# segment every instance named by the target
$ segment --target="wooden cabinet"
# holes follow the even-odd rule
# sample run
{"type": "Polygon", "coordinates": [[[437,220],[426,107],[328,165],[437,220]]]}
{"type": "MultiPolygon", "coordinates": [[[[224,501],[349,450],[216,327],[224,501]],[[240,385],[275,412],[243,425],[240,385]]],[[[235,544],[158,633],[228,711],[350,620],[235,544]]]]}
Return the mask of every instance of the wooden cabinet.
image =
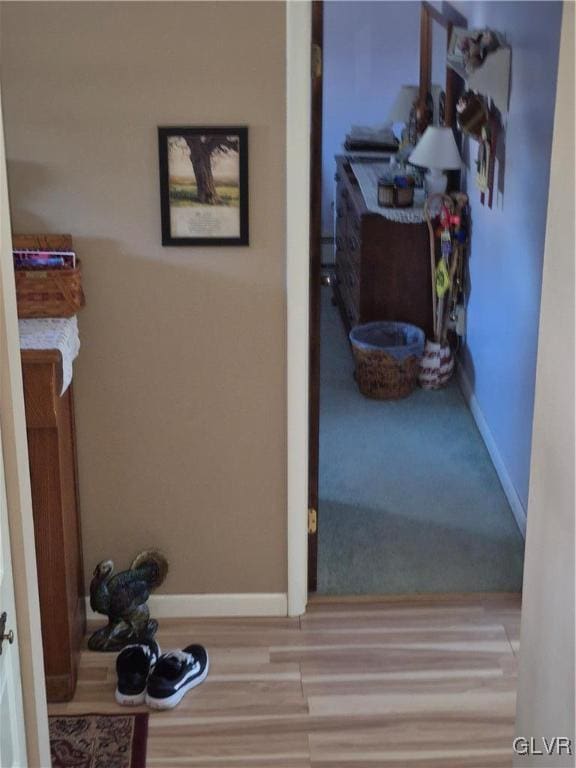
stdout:
{"type": "Polygon", "coordinates": [[[39,590],[43,649],[48,701],[63,701],[72,698],[76,684],[80,646],[85,630],[85,614],[77,480],[74,416],[72,384],[61,397],[62,368],[60,351],[55,350],[22,350],[22,362],[27,432],[39,590]]]}
{"type": "Polygon", "coordinates": [[[360,188],[347,159],[337,156],[335,216],[336,278],[335,294],[348,327],[376,320],[388,320],[409,322],[423,329],[427,335],[432,335],[431,272],[427,223],[400,223],[370,211],[367,207],[360,188]]]}

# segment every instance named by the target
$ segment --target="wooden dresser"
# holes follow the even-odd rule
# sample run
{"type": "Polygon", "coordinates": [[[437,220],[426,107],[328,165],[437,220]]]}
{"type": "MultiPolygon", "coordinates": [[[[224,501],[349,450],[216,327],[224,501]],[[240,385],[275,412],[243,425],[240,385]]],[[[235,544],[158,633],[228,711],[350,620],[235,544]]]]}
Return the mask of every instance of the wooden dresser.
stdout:
{"type": "Polygon", "coordinates": [[[77,483],[74,413],[72,384],[61,397],[62,381],[61,353],[57,350],[21,350],[32,497],[47,696],[50,702],[69,700],[74,694],[81,641],[85,631],[85,613],[77,483]]]}
{"type": "Polygon", "coordinates": [[[335,216],[336,272],[335,294],[348,329],[357,324],[378,320],[385,320],[409,322],[423,329],[427,335],[432,335],[431,272],[427,223],[398,223],[368,209],[359,185],[347,159],[337,155],[335,216]]]}

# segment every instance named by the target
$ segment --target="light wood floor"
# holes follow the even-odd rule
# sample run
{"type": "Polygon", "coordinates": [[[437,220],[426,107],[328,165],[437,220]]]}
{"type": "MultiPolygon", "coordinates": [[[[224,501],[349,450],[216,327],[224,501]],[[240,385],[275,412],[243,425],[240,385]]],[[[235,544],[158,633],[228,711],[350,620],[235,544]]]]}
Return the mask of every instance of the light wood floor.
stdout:
{"type": "MultiPolygon", "coordinates": [[[[512,766],[511,745],[513,739],[520,605],[517,594],[435,599],[312,602],[305,617],[293,619],[162,620],[158,638],[163,650],[198,642],[208,646],[212,670],[205,684],[190,692],[175,711],[149,714],[148,767],[193,766],[197,768],[355,768],[383,766],[387,768],[486,768],[512,766]]],[[[83,652],[77,694],[71,703],[50,706],[50,713],[106,712],[127,711],[113,702],[115,655],[83,652]]]]}

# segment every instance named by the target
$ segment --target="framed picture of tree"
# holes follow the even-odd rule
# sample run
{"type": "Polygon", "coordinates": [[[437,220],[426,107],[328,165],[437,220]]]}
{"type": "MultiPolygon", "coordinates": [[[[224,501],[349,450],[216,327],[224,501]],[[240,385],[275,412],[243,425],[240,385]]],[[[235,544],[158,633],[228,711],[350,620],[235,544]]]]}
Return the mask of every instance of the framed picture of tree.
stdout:
{"type": "Polygon", "coordinates": [[[248,127],[217,126],[213,127],[158,127],[161,202],[162,242],[163,246],[248,245],[248,127]]]}

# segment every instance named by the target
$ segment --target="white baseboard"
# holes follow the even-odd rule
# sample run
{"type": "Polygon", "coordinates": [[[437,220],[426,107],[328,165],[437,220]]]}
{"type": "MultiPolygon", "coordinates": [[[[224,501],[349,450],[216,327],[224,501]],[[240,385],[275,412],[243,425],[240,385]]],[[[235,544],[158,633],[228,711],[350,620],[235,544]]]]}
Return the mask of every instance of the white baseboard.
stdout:
{"type": "Polygon", "coordinates": [[[460,388],[471,412],[489,453],[519,529],[525,539],[526,533],[526,511],[513,483],[495,440],[474,393],[469,379],[462,364],[458,362],[457,369],[457,377],[460,388]]]}
{"type": "MultiPolygon", "coordinates": [[[[239,594],[166,594],[152,595],[148,602],[151,616],[155,618],[198,618],[221,617],[285,617],[288,613],[287,595],[283,593],[243,593],[239,594]]],[[[86,599],[86,614],[88,620],[98,619],[102,621],[102,616],[93,612],[90,608],[88,596],[86,599]]]]}

